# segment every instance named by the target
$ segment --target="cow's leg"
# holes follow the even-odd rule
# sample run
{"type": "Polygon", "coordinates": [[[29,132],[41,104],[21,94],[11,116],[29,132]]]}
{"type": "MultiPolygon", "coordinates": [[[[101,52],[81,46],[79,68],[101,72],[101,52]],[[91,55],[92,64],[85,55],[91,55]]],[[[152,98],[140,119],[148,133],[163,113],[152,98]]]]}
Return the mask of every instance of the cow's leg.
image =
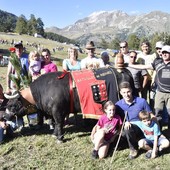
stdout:
{"type": "Polygon", "coordinates": [[[40,111],[38,111],[37,114],[37,123],[40,127],[43,126],[44,122],[44,114],[40,111]]]}
{"type": "Polygon", "coordinates": [[[53,117],[55,122],[54,133],[53,131],[53,136],[56,136],[57,138],[57,143],[62,143],[64,138],[64,133],[63,128],[65,116],[58,114],[58,115],[53,117]]]}
{"type": "Polygon", "coordinates": [[[62,123],[57,123],[59,124],[55,125],[55,128],[57,128],[57,133],[58,131],[57,138],[57,143],[62,143],[64,138],[63,124],[64,123],[60,124],[62,123]]]}

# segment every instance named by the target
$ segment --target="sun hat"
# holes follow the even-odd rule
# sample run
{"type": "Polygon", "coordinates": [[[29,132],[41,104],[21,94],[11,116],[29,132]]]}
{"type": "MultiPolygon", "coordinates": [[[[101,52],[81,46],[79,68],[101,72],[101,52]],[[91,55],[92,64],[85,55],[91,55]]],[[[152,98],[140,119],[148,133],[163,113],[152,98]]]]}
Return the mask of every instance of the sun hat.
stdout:
{"type": "Polygon", "coordinates": [[[170,53],[170,46],[169,45],[165,45],[164,47],[163,45],[162,52],[166,52],[165,51],[169,53],[170,53]]]}
{"type": "Polygon", "coordinates": [[[17,48],[23,48],[23,44],[20,42],[18,42],[14,44],[14,47],[17,48]]]}
{"type": "Polygon", "coordinates": [[[95,49],[95,46],[93,41],[91,41],[86,44],[86,49],[95,49]]]}
{"type": "Polygon", "coordinates": [[[161,48],[161,50],[164,45],[164,42],[163,41],[159,41],[157,42],[156,43],[156,47],[154,48],[161,48]]]}

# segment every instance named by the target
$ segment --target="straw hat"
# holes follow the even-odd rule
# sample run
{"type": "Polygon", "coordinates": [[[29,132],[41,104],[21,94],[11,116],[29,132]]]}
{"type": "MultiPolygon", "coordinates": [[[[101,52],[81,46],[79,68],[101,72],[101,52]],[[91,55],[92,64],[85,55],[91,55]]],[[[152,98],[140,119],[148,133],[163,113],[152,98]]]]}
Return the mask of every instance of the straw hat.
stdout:
{"type": "Polygon", "coordinates": [[[93,41],[91,41],[86,44],[86,49],[95,49],[95,46],[93,41]]]}

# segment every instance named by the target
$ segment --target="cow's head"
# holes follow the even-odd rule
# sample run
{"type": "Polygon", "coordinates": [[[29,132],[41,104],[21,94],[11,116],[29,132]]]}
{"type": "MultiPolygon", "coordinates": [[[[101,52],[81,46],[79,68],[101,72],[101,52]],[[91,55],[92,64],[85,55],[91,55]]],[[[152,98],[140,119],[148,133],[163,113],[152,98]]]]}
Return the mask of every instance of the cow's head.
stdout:
{"type": "Polygon", "coordinates": [[[25,108],[24,108],[22,103],[21,101],[20,94],[17,92],[13,93],[12,95],[6,94],[4,94],[5,98],[9,99],[8,104],[7,102],[5,113],[6,113],[5,116],[6,117],[9,119],[15,115],[18,116],[24,116],[25,114],[24,115],[25,108]]]}

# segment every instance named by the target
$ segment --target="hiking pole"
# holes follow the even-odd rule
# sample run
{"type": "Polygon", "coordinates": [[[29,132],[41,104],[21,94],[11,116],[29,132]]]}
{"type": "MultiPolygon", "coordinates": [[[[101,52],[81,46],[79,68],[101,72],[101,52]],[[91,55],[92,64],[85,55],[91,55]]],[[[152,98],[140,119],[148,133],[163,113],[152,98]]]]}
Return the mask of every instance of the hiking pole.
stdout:
{"type": "Polygon", "coordinates": [[[115,156],[118,145],[123,131],[124,126],[128,112],[126,111],[125,110],[125,115],[121,129],[121,131],[120,131],[118,139],[115,147],[114,150],[110,163],[111,165],[115,156]]]}

